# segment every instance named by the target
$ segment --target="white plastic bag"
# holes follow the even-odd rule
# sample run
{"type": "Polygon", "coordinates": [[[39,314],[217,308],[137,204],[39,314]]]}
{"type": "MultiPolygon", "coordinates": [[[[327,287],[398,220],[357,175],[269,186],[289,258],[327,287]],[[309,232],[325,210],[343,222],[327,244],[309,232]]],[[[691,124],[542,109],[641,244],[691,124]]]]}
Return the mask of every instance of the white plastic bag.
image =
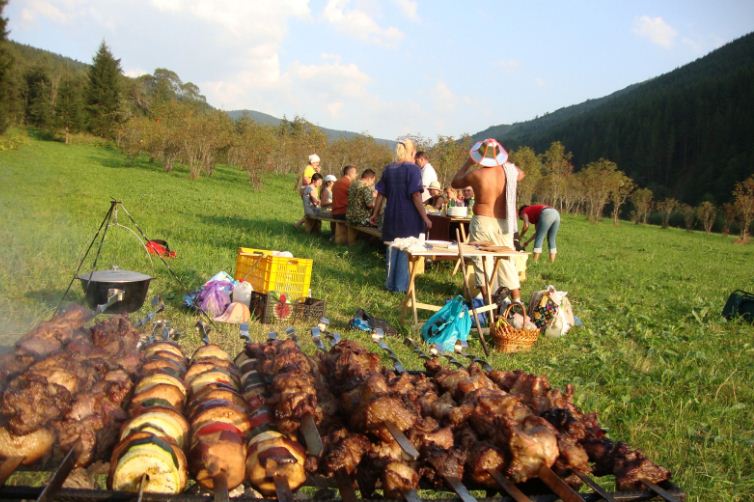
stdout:
{"type": "Polygon", "coordinates": [[[554,319],[545,328],[544,332],[545,336],[555,337],[564,336],[573,326],[575,322],[571,305],[566,292],[562,291],[557,291],[554,286],[548,285],[546,289],[548,295],[558,307],[558,312],[554,319]]]}

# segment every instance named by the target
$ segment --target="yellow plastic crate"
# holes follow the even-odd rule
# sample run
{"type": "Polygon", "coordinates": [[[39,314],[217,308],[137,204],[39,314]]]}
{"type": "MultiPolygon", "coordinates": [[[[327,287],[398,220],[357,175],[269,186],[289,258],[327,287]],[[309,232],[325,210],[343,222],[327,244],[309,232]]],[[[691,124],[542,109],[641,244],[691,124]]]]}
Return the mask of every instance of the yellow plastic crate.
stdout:
{"type": "Polygon", "coordinates": [[[272,256],[273,251],[241,247],[238,251],[236,263],[235,279],[239,281],[245,280],[250,283],[256,292],[266,294],[271,290],[281,294],[285,293],[290,301],[294,301],[300,298],[309,296],[313,260],[309,259],[292,258],[272,256]]]}

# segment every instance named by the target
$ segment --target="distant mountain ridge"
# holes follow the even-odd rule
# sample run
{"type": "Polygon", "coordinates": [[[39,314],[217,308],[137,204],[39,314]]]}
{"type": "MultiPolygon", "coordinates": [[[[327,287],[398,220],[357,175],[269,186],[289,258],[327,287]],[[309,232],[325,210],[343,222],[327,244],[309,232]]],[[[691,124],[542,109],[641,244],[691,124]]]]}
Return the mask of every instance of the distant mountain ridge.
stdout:
{"type": "Polygon", "coordinates": [[[659,197],[672,196],[693,204],[706,200],[717,202],[729,200],[733,186],[754,172],[754,44],[754,32],[727,44],[703,57],[663,75],[630,86],[606,96],[563,108],[535,119],[514,124],[493,126],[472,136],[476,139],[495,136],[509,149],[527,145],[541,152],[553,141],[561,141],[574,155],[575,163],[580,166],[603,157],[617,162],[620,168],[641,185],[653,189],[659,197]]]}
{"type": "MultiPolygon", "coordinates": [[[[273,116],[265,113],[252,110],[242,109],[244,110],[233,110],[225,112],[234,120],[238,120],[245,115],[259,124],[276,126],[280,124],[282,119],[273,116]]],[[[334,140],[342,138],[348,139],[364,135],[363,134],[349,131],[331,129],[320,126],[315,126],[323,131],[329,140],[334,140]]],[[[374,138],[377,143],[384,144],[392,148],[395,144],[395,141],[384,139],[374,138]]]]}

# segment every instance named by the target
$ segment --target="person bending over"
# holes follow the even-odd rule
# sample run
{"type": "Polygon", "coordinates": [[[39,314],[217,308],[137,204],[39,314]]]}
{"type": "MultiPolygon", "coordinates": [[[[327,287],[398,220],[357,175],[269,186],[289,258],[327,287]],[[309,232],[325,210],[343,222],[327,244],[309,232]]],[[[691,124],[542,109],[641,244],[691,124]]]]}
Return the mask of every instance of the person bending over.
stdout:
{"type": "Polygon", "coordinates": [[[541,255],[545,236],[547,236],[549,256],[549,261],[554,263],[557,253],[556,238],[560,224],[560,214],[555,208],[545,205],[522,205],[518,213],[523,222],[519,237],[524,248],[534,239],[533,257],[534,261],[538,261],[541,255]],[[523,241],[524,236],[532,223],[535,227],[535,232],[527,241],[523,241]]]}

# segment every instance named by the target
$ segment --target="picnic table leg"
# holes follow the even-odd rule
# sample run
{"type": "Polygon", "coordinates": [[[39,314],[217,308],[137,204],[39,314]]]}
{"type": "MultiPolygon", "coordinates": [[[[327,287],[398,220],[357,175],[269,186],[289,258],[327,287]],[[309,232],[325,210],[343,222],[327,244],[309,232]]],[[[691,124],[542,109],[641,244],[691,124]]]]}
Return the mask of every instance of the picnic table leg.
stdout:
{"type": "Polygon", "coordinates": [[[418,324],[418,320],[415,280],[418,270],[418,263],[421,258],[411,256],[409,261],[410,273],[410,278],[408,287],[407,294],[410,298],[413,314],[413,319],[415,328],[418,324]]]}
{"type": "MultiPolygon", "coordinates": [[[[497,262],[495,259],[495,265],[493,268],[493,276],[488,275],[488,270],[486,257],[482,258],[483,269],[485,280],[485,299],[487,305],[492,305],[492,300],[491,289],[494,282],[494,272],[497,268],[497,262]]],[[[494,311],[489,311],[488,315],[489,321],[489,326],[492,326],[494,323],[494,311]]]]}
{"type": "MultiPolygon", "coordinates": [[[[474,319],[477,330],[480,338],[480,342],[484,351],[485,355],[489,355],[487,346],[486,342],[478,315],[472,303],[472,315],[474,319]]],[[[469,282],[468,275],[464,273],[463,283],[466,294],[473,300],[472,291],[469,282]]],[[[463,255],[463,251],[461,246],[459,243],[459,259],[461,263],[465,265],[465,260],[463,255]]]]}
{"type": "MultiPolygon", "coordinates": [[[[468,239],[467,238],[463,224],[461,222],[460,227],[460,238],[457,230],[457,241],[460,246],[461,242],[466,243],[468,239]]],[[[462,264],[462,260],[459,258],[456,262],[453,270],[452,275],[455,275],[458,271],[462,264]]],[[[464,272],[465,274],[465,269],[464,272]]]]}

